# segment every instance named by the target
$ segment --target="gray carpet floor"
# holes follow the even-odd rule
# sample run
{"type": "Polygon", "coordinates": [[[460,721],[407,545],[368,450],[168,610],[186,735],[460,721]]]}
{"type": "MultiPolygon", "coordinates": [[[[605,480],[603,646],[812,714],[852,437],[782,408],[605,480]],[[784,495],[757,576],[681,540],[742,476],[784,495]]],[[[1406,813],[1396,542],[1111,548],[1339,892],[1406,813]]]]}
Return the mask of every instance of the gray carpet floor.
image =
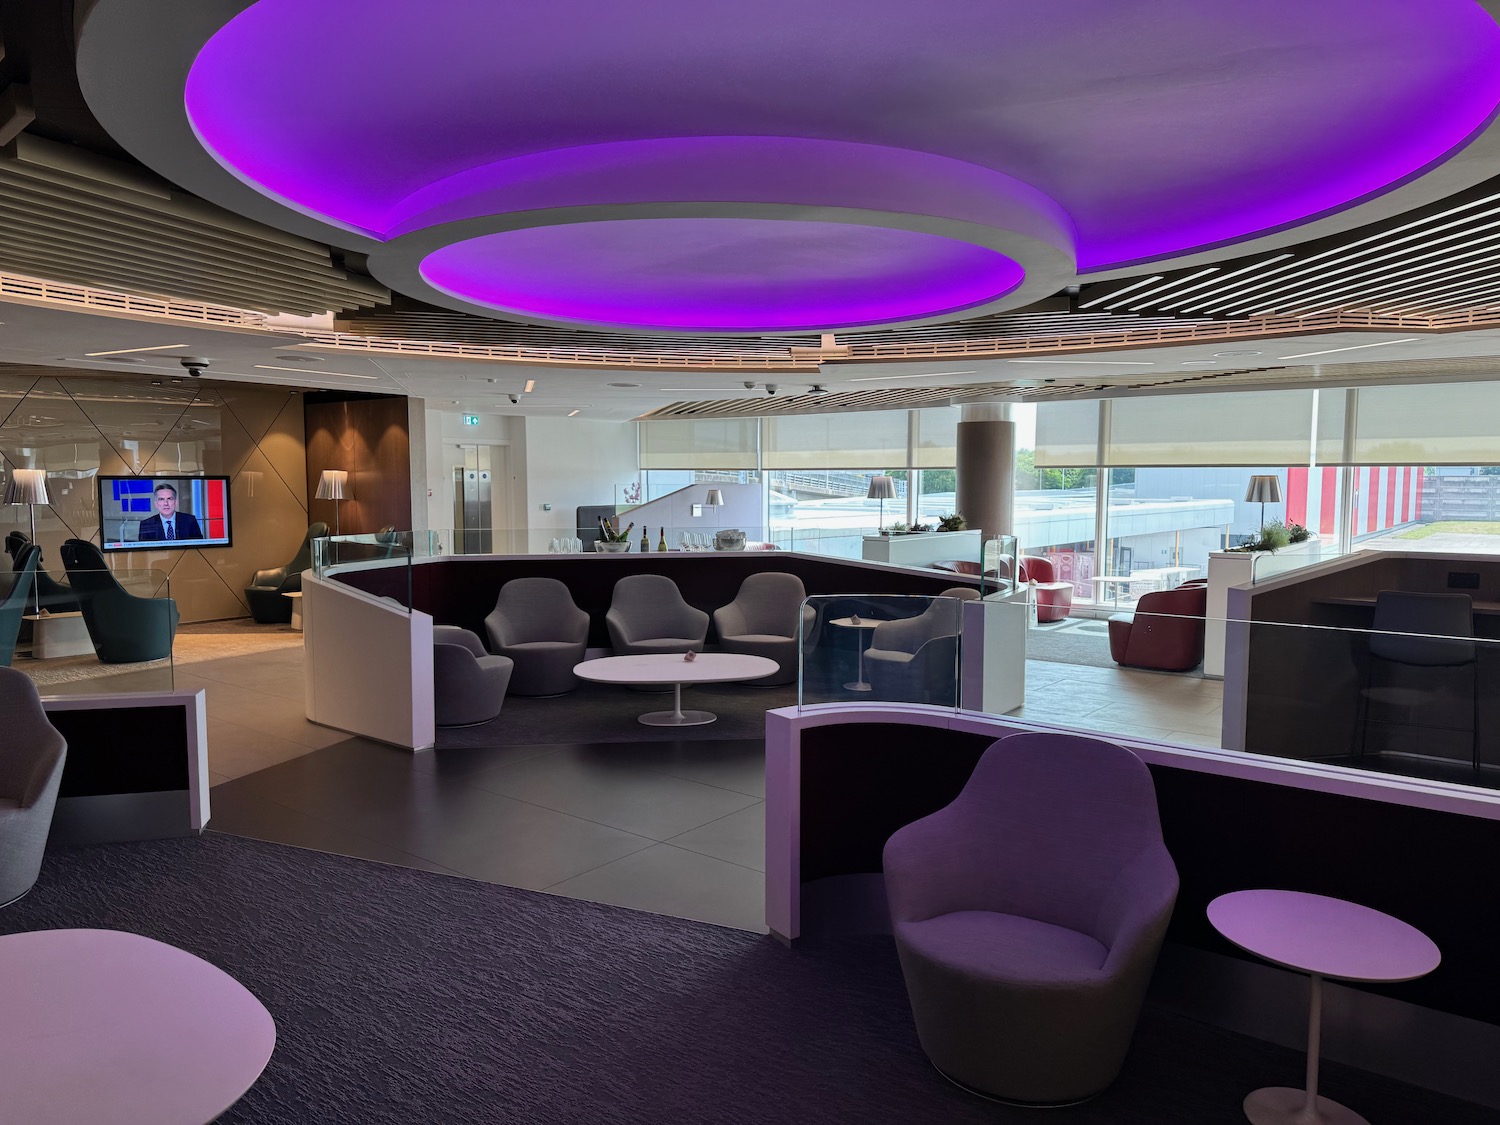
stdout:
{"type": "MultiPolygon", "coordinates": [[[[0,933],[69,926],[120,928],[169,942],[220,965],[261,999],[277,1022],[278,1046],[262,1078],[220,1119],[221,1125],[583,1125],[763,1125],[804,1121],[880,1125],[1054,1122],[1070,1125],[1239,1125],[1242,1096],[1257,1085],[1300,1082],[1302,1055],[1147,1008],[1123,1074],[1111,1089],[1089,1104],[1043,1114],[980,1101],[947,1084],[925,1060],[916,1039],[890,939],[862,938],[786,949],[768,937],[457,878],[209,833],[201,837],[62,850],[49,854],[34,892],[0,914],[0,933]]],[[[1499,1114],[1330,1063],[1323,1070],[1324,1093],[1385,1122],[1496,1125],[1499,1114]]]]}

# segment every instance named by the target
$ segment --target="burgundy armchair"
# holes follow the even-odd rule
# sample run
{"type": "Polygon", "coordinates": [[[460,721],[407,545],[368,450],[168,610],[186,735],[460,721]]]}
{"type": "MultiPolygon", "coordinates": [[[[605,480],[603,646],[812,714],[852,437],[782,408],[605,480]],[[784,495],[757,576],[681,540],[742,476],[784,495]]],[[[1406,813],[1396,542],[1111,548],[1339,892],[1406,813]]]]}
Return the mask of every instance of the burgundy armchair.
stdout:
{"type": "Polygon", "coordinates": [[[1073,583],[1057,581],[1056,567],[1050,559],[1040,556],[1023,556],[1020,560],[1020,578],[1022,582],[1035,582],[1035,600],[1038,623],[1049,623],[1063,620],[1070,614],[1073,592],[1073,583]]]}
{"type": "Polygon", "coordinates": [[[1207,591],[1206,584],[1186,584],[1175,589],[1145,594],[1138,600],[1135,613],[1112,616],[1108,622],[1111,655],[1116,663],[1126,666],[1173,672],[1190,671],[1203,661],[1207,591]]]}

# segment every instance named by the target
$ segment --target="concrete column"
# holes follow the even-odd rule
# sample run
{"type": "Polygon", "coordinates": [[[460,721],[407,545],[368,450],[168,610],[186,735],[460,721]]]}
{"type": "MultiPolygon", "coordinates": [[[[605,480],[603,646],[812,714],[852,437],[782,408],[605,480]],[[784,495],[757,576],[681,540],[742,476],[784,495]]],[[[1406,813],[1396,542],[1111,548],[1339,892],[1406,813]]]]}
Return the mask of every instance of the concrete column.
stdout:
{"type": "Polygon", "coordinates": [[[969,528],[982,530],[986,538],[1014,532],[1014,479],[1015,423],[1010,419],[1010,403],[996,402],[965,405],[957,429],[957,509],[964,517],[969,528]]]}

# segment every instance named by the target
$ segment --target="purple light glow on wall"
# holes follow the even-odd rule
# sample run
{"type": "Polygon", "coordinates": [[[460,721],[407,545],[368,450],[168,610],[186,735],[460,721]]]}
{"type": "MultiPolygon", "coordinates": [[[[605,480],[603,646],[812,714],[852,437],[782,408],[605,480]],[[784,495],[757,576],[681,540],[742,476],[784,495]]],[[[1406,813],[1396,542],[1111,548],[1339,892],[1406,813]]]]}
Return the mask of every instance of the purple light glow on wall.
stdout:
{"type": "Polygon", "coordinates": [[[1020,284],[1024,276],[1018,264],[992,250],[929,234],[839,223],[744,219],[641,219],[525,229],[475,238],[435,251],[422,262],[422,275],[436,288],[497,309],[546,319],[694,331],[786,330],[883,323],[961,309],[999,296],[1020,284]]]}

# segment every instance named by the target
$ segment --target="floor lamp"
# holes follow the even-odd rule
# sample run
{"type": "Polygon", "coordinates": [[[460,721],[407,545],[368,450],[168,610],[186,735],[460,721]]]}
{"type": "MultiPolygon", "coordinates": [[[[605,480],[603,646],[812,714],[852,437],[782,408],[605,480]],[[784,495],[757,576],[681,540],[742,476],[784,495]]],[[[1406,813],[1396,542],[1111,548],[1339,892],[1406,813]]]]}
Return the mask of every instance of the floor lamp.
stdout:
{"type": "Polygon", "coordinates": [[[1264,533],[1265,521],[1265,503],[1280,503],[1282,499],[1279,478],[1275,473],[1265,475],[1251,475],[1245,496],[1246,502],[1259,502],[1261,506],[1260,528],[1264,533]]]}
{"type": "MultiPolygon", "coordinates": [[[[28,508],[31,543],[36,546],[35,506],[50,504],[46,482],[46,471],[42,469],[13,469],[4,494],[3,503],[9,505],[25,504],[28,508]]],[[[39,596],[35,579],[33,579],[34,613],[40,615],[39,596]]]]}
{"type": "Polygon", "coordinates": [[[314,498],[332,500],[335,507],[335,536],[340,535],[339,505],[342,500],[353,497],[348,485],[348,470],[324,469],[321,474],[314,498]]]}
{"type": "Polygon", "coordinates": [[[896,494],[893,477],[881,474],[871,478],[866,498],[876,499],[880,500],[880,509],[878,533],[883,533],[883,499],[894,498],[896,494]]]}

